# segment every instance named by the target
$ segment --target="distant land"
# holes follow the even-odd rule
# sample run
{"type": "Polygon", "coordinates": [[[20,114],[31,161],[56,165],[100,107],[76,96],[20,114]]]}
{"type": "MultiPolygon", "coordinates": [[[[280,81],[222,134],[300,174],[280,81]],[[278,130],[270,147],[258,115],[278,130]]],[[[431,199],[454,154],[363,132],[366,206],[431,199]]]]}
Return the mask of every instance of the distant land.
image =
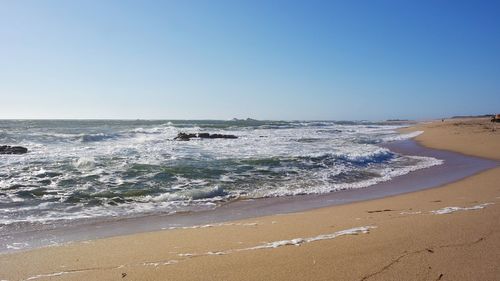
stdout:
{"type": "Polygon", "coordinates": [[[490,118],[496,115],[494,114],[486,114],[482,115],[469,115],[459,116],[455,116],[451,117],[451,119],[455,119],[472,118],[490,118]]]}
{"type": "Polygon", "coordinates": [[[411,120],[407,119],[388,119],[385,121],[392,122],[407,122],[411,120]]]}

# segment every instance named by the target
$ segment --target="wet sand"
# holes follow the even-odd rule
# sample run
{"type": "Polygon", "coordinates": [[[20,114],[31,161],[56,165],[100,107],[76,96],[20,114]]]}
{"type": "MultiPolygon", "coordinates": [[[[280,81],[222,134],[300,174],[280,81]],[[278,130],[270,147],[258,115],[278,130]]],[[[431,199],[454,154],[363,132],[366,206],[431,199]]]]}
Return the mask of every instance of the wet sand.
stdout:
{"type": "MultiPolygon", "coordinates": [[[[313,280],[498,280],[500,276],[500,188],[500,169],[496,161],[496,167],[456,182],[437,188],[379,199],[294,213],[267,216],[190,228],[182,228],[94,240],[89,242],[77,242],[63,246],[43,248],[21,253],[0,255],[0,279],[11,280],[59,280],[313,280]]],[[[487,157],[494,160],[500,160],[497,149],[500,133],[485,130],[483,120],[456,120],[438,123],[422,124],[408,130],[424,130],[416,140],[427,146],[445,149],[469,155],[487,157]],[[448,136],[457,134],[461,136],[454,139],[448,136]],[[467,122],[463,126],[454,122],[467,122]]]]}
{"type": "Polygon", "coordinates": [[[442,119],[445,121],[439,121],[422,123],[412,127],[401,130],[402,132],[419,131],[417,130],[425,131],[425,134],[416,137],[415,140],[425,146],[437,149],[452,151],[474,156],[484,157],[490,159],[500,159],[500,123],[491,123],[488,118],[472,118],[470,119],[442,119]]]}
{"type": "Polygon", "coordinates": [[[466,177],[497,166],[497,162],[485,159],[463,155],[458,153],[427,148],[423,147],[412,140],[390,142],[384,146],[397,153],[416,156],[432,157],[444,161],[441,165],[415,171],[369,187],[339,191],[325,194],[315,194],[295,196],[263,198],[256,200],[241,200],[228,203],[211,210],[172,214],[154,214],[132,218],[99,218],[82,221],[47,224],[31,224],[24,226],[15,225],[2,227],[0,234],[0,253],[23,251],[62,243],[97,239],[130,234],[168,229],[172,227],[183,227],[204,224],[210,224],[276,214],[281,214],[304,211],[318,208],[345,204],[413,192],[430,188],[462,179],[466,177]]]}

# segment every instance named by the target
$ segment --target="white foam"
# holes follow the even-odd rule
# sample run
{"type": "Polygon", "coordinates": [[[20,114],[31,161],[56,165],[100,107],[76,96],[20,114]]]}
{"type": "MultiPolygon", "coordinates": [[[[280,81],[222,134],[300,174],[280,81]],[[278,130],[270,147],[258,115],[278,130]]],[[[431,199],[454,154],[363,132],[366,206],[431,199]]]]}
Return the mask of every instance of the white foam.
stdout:
{"type": "Polygon", "coordinates": [[[416,137],[425,132],[423,131],[415,131],[409,133],[401,134],[393,136],[384,137],[383,140],[385,142],[397,141],[411,139],[416,137]]]}
{"type": "Polygon", "coordinates": [[[221,196],[222,196],[226,193],[222,187],[217,185],[217,186],[207,188],[199,189],[192,190],[187,192],[187,197],[194,200],[200,199],[211,198],[221,196]]]}
{"type": "Polygon", "coordinates": [[[335,153],[336,156],[350,161],[357,162],[361,162],[368,161],[375,158],[380,157],[389,157],[393,154],[389,149],[383,148],[374,148],[370,145],[362,145],[356,149],[346,152],[335,153]]]}
{"type": "Polygon", "coordinates": [[[58,272],[47,274],[41,274],[29,277],[30,278],[24,279],[25,281],[32,280],[41,279],[39,278],[55,277],[67,274],[76,273],[81,272],[79,271],[60,271],[62,272],[58,272]]]}
{"type": "Polygon", "coordinates": [[[80,157],[76,162],[75,160],[74,165],[76,168],[83,169],[90,169],[94,167],[95,165],[95,159],[92,157],[80,157]]]}
{"type": "Polygon", "coordinates": [[[495,203],[488,202],[490,203],[485,203],[477,205],[470,207],[445,207],[441,209],[437,210],[430,211],[431,213],[440,215],[445,214],[453,213],[454,212],[461,211],[476,210],[485,208],[486,206],[494,204],[495,203]]]}
{"type": "Polygon", "coordinates": [[[6,249],[17,250],[22,249],[28,246],[28,243],[20,243],[14,242],[16,243],[8,244],[6,245],[6,249]]]}
{"type": "Polygon", "coordinates": [[[283,240],[266,243],[265,244],[249,248],[246,250],[251,250],[271,248],[276,248],[289,245],[299,246],[304,243],[308,243],[318,241],[332,239],[342,236],[349,235],[353,235],[364,234],[368,233],[370,229],[376,228],[376,226],[364,226],[343,230],[328,234],[324,234],[312,237],[304,238],[298,238],[287,240],[283,240]]]}
{"type": "MultiPolygon", "coordinates": [[[[380,170],[380,177],[376,177],[366,180],[349,183],[342,183],[332,184],[327,182],[313,186],[307,186],[307,182],[296,181],[293,188],[284,184],[283,185],[270,190],[258,190],[251,193],[252,197],[275,197],[308,194],[320,194],[343,190],[364,188],[369,186],[388,181],[396,177],[404,175],[417,170],[433,167],[434,166],[444,164],[443,160],[430,157],[410,156],[404,156],[410,159],[412,159],[419,162],[413,165],[394,168],[393,167],[380,170]]],[[[328,178],[330,175],[327,170],[323,172],[322,178],[328,178]]],[[[318,173],[316,173],[312,176],[318,177],[318,173]]],[[[337,174],[339,172],[333,172],[333,174],[337,174]]]]}
{"type": "Polygon", "coordinates": [[[259,224],[256,222],[252,222],[254,223],[224,223],[210,224],[191,226],[177,227],[174,226],[172,227],[167,228],[171,230],[176,229],[194,229],[207,228],[225,226],[256,226],[259,224]]]}
{"type": "Polygon", "coordinates": [[[207,251],[207,255],[224,255],[227,253],[225,252],[220,251],[214,252],[210,252],[212,251],[208,252],[207,251]]]}
{"type": "MultiPolygon", "coordinates": [[[[62,275],[78,273],[84,272],[92,270],[96,270],[98,268],[88,268],[86,269],[75,270],[67,271],[63,271],[50,273],[44,274],[40,274],[32,276],[26,279],[23,280],[25,281],[34,280],[42,278],[53,277],[62,276],[62,275]]],[[[125,267],[124,265],[118,265],[120,266],[108,267],[105,269],[119,269],[125,267]]]]}
{"type": "Polygon", "coordinates": [[[156,267],[160,266],[169,265],[175,264],[179,262],[178,260],[167,260],[169,261],[155,262],[146,262],[142,263],[142,265],[147,266],[152,266],[156,267]]]}
{"type": "Polygon", "coordinates": [[[265,243],[257,246],[245,248],[227,250],[225,251],[211,251],[199,254],[195,253],[182,253],[177,255],[180,257],[187,257],[187,258],[200,256],[215,255],[224,255],[233,253],[238,252],[254,250],[268,249],[272,249],[280,247],[292,245],[295,246],[299,246],[305,243],[309,243],[317,241],[325,240],[334,239],[341,236],[349,235],[353,235],[364,234],[369,233],[370,229],[374,229],[378,227],[374,226],[362,226],[339,231],[332,233],[326,234],[322,234],[317,236],[304,238],[297,238],[286,240],[282,240],[270,242],[265,243]]]}

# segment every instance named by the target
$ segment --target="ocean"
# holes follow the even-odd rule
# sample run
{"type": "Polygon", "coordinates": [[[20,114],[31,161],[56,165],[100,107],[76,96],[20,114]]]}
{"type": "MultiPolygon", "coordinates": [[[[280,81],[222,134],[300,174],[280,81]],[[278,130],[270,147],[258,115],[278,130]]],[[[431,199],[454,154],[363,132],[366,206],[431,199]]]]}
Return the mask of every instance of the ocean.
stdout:
{"type": "Polygon", "coordinates": [[[342,190],[364,188],[416,170],[442,164],[441,160],[430,157],[401,155],[379,145],[392,141],[408,139],[420,133],[401,135],[396,130],[402,126],[386,122],[278,121],[236,120],[230,121],[156,120],[1,120],[0,125],[0,145],[20,145],[28,148],[29,153],[21,155],[0,155],[0,231],[28,226],[85,222],[91,220],[138,217],[155,214],[172,214],[210,210],[237,200],[328,193],[342,190]],[[192,139],[188,141],[173,140],[179,132],[192,133],[201,132],[236,135],[237,139],[192,139]]]}

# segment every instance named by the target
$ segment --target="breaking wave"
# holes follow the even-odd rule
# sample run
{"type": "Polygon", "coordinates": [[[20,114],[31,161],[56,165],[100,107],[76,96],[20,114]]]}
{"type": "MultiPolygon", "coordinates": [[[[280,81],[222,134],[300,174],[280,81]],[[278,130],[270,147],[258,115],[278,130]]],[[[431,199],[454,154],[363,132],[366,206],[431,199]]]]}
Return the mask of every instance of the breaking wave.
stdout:
{"type": "Polygon", "coordinates": [[[400,127],[385,124],[346,122],[294,122],[245,120],[223,121],[31,121],[23,126],[22,121],[5,121],[0,130],[0,143],[12,143],[29,146],[30,153],[17,156],[0,155],[0,224],[27,223],[47,223],[63,220],[81,220],[104,217],[120,217],[210,209],[239,198],[256,198],[332,192],[340,190],[366,187],[416,170],[441,164],[440,160],[424,157],[403,156],[376,145],[381,142],[405,139],[416,136],[419,132],[401,135],[394,131],[400,127]],[[225,140],[199,139],[186,142],[172,141],[179,132],[193,133],[202,132],[238,135],[239,139],[225,140]]]}

